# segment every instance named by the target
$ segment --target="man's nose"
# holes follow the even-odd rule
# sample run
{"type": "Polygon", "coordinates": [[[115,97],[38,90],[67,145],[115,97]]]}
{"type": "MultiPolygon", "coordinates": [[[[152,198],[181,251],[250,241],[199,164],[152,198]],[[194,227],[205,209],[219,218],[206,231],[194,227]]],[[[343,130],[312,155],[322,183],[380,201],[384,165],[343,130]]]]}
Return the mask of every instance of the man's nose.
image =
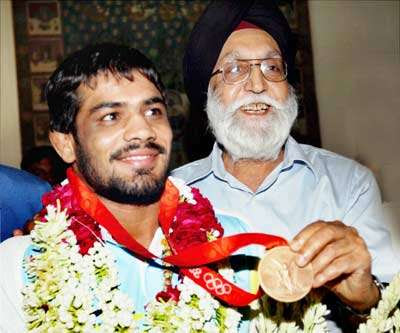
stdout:
{"type": "Polygon", "coordinates": [[[130,117],[126,124],[124,131],[124,135],[123,137],[125,141],[129,142],[133,140],[144,141],[151,141],[156,139],[156,133],[154,129],[146,118],[141,114],[137,114],[130,117]]]}
{"type": "Polygon", "coordinates": [[[249,73],[249,77],[246,83],[245,88],[247,91],[250,91],[257,94],[265,92],[268,88],[268,83],[263,74],[261,70],[260,64],[251,64],[250,66],[249,73]]]}

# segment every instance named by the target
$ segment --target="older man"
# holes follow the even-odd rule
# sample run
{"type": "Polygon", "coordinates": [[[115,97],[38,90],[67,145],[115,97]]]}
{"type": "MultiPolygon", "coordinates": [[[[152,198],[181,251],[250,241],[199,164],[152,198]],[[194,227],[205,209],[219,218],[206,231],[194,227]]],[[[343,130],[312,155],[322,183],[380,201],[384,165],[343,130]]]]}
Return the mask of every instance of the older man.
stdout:
{"type": "Polygon", "coordinates": [[[188,184],[198,187],[211,200],[215,207],[225,212],[242,218],[255,230],[279,235],[291,240],[291,249],[301,254],[297,263],[301,267],[311,262],[314,270],[314,288],[324,286],[330,289],[348,310],[361,315],[377,303],[380,294],[377,279],[370,272],[388,281],[400,267],[392,252],[389,235],[382,223],[382,213],[379,189],[370,171],[351,160],[328,151],[297,143],[289,134],[298,110],[295,92],[290,83],[293,72],[295,49],[291,32],[288,23],[273,1],[215,1],[209,5],[195,26],[188,43],[183,66],[186,89],[191,102],[197,108],[205,107],[216,142],[210,156],[175,170],[174,175],[185,179],[188,184]]]}
{"type": "MultiPolygon", "coordinates": [[[[217,220],[209,202],[198,193],[177,180],[166,177],[171,147],[172,133],[168,121],[163,84],[151,62],[137,50],[114,44],[101,44],[88,47],[69,56],[54,73],[47,84],[46,92],[51,118],[50,140],[61,157],[73,166],[68,172],[68,180],[43,197],[45,208],[37,219],[36,225],[30,236],[16,237],[3,242],[0,247],[0,296],[1,301],[0,332],[22,332],[29,330],[44,332],[104,332],[157,330],[180,331],[248,330],[236,311],[220,304],[208,293],[193,282],[204,278],[203,287],[212,294],[228,297],[232,289],[228,282],[213,271],[197,267],[190,276],[189,270],[180,270],[179,280],[175,263],[188,266],[199,257],[189,253],[191,247],[228,234],[245,232],[244,226],[238,219],[220,216],[217,220]]],[[[231,273],[237,285],[244,287],[248,284],[248,272],[231,273]]]]}

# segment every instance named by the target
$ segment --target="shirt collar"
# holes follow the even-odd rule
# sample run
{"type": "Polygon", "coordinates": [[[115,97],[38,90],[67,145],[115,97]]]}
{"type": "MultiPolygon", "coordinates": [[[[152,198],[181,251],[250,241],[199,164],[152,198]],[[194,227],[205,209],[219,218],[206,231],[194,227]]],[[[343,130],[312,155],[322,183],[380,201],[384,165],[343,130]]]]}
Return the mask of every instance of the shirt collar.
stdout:
{"type": "Polygon", "coordinates": [[[297,163],[303,164],[308,167],[317,179],[320,177],[318,171],[312,163],[305,152],[303,148],[300,144],[295,141],[293,137],[289,136],[285,144],[285,150],[284,159],[282,165],[282,170],[290,168],[297,163]]]}
{"type": "MultiPolygon", "coordinates": [[[[271,174],[272,178],[278,177],[279,173],[290,169],[296,164],[302,164],[306,166],[314,175],[316,180],[318,180],[319,176],[317,169],[313,165],[300,144],[295,141],[293,137],[289,136],[285,144],[285,149],[284,158],[280,166],[280,170],[274,170],[271,174]]],[[[215,176],[230,183],[235,186],[240,186],[240,182],[226,171],[223,161],[222,156],[222,151],[219,147],[217,143],[215,143],[212,152],[209,157],[210,157],[210,162],[211,168],[207,173],[213,172],[215,176]]],[[[273,180],[267,178],[263,184],[261,185],[259,190],[262,190],[266,186],[273,180]]]]}
{"type": "MultiPolygon", "coordinates": [[[[291,167],[296,163],[300,163],[305,165],[311,170],[314,175],[318,178],[319,176],[318,172],[309,159],[303,149],[301,145],[295,141],[293,137],[289,136],[285,144],[285,148],[284,159],[281,165],[281,170],[285,170],[291,167]]],[[[205,172],[205,174],[212,172],[218,177],[225,179],[227,174],[227,172],[223,163],[222,154],[222,150],[219,148],[217,143],[215,143],[212,152],[208,158],[207,165],[208,166],[204,165],[205,168],[208,168],[208,172],[205,172]]]]}
{"type": "Polygon", "coordinates": [[[228,173],[225,168],[222,156],[223,152],[221,148],[218,145],[215,141],[211,155],[211,170],[217,178],[226,179],[226,177],[228,173]]]}
{"type": "MultiPolygon", "coordinates": [[[[225,180],[229,175],[225,168],[222,157],[222,150],[215,141],[212,151],[209,156],[203,159],[193,162],[189,165],[190,169],[188,173],[189,177],[187,184],[193,183],[203,178],[207,177],[210,173],[214,173],[215,176],[225,180]]],[[[303,164],[308,167],[318,180],[319,176],[318,170],[314,166],[303,149],[302,145],[298,144],[290,135],[285,144],[285,150],[284,159],[281,165],[281,170],[286,170],[291,168],[295,164],[303,164]]]]}

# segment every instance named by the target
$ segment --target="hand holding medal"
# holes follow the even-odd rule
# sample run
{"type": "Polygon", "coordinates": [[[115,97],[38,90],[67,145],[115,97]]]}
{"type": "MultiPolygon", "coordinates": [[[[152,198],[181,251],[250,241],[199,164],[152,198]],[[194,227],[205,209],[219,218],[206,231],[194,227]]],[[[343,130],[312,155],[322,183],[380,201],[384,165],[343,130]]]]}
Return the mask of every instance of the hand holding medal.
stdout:
{"type": "Polygon", "coordinates": [[[379,298],[379,291],[373,280],[371,273],[371,266],[372,262],[370,253],[365,242],[358,232],[356,228],[347,225],[340,221],[317,221],[306,226],[298,233],[290,243],[290,249],[299,254],[297,258],[296,262],[299,267],[304,267],[310,263],[312,263],[314,274],[313,288],[318,288],[323,286],[332,292],[347,305],[357,311],[363,311],[368,310],[378,302],[379,298]]]}
{"type": "Polygon", "coordinates": [[[262,287],[269,296],[279,301],[286,302],[291,302],[301,299],[313,288],[326,287],[352,307],[357,310],[363,311],[376,304],[379,297],[379,291],[372,281],[371,270],[371,258],[365,243],[354,228],[337,221],[330,222],[318,221],[307,226],[297,234],[288,247],[276,247],[268,251],[259,266],[259,275],[262,287]]]}

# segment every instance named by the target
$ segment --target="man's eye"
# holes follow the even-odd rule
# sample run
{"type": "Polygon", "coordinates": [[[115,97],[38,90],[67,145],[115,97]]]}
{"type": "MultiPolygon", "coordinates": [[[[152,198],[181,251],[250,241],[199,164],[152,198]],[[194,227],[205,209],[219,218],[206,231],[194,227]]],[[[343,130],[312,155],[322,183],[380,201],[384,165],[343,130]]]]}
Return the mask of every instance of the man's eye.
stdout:
{"type": "Polygon", "coordinates": [[[271,64],[268,68],[268,71],[279,72],[281,72],[280,68],[276,66],[272,65],[271,64]]]}
{"type": "Polygon", "coordinates": [[[278,62],[272,61],[274,62],[267,63],[269,62],[265,62],[261,64],[261,67],[264,67],[264,70],[263,68],[261,69],[269,72],[282,73],[283,71],[283,65],[278,62]]]}
{"type": "Polygon", "coordinates": [[[242,72],[243,70],[242,66],[239,64],[229,64],[231,65],[226,67],[228,73],[229,72],[231,74],[238,74],[242,72]]]}
{"type": "Polygon", "coordinates": [[[232,66],[230,70],[230,72],[234,74],[240,72],[240,66],[236,65],[234,66],[232,66]]]}
{"type": "Polygon", "coordinates": [[[101,121],[113,121],[117,119],[117,113],[110,113],[106,115],[101,118],[101,121]]]}
{"type": "Polygon", "coordinates": [[[145,111],[145,116],[152,117],[159,116],[163,114],[163,111],[159,108],[150,108],[145,111]]]}

